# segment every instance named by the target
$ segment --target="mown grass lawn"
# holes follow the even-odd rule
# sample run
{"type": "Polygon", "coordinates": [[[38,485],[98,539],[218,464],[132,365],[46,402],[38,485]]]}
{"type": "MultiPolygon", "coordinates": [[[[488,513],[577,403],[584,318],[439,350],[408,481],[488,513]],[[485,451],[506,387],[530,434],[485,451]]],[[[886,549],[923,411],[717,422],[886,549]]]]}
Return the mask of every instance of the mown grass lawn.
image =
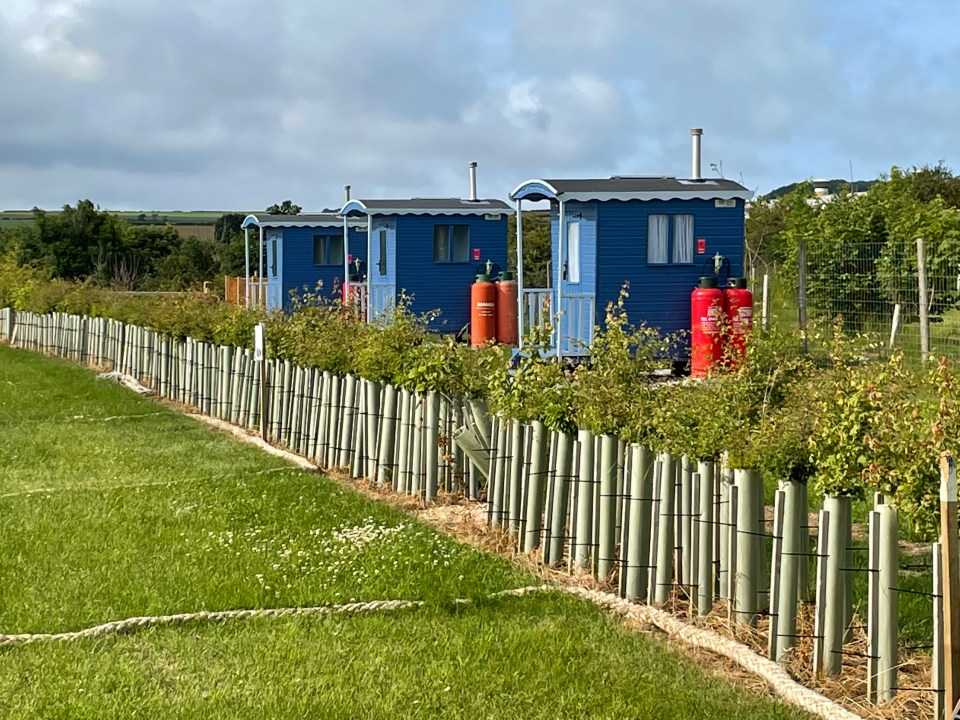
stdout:
{"type": "Polygon", "coordinates": [[[585,602],[556,594],[488,599],[501,590],[539,583],[504,559],[461,545],[392,508],[377,503],[325,477],[301,471],[70,365],[0,346],[0,633],[59,632],[132,616],[222,609],[318,605],[391,598],[424,600],[424,608],[380,614],[249,620],[219,625],[190,624],[67,643],[42,643],[0,649],[0,716],[31,718],[183,717],[187,718],[396,717],[503,718],[801,718],[803,713],[735,688],[585,602]],[[475,600],[467,606],[451,602],[461,596],[475,600]]]}

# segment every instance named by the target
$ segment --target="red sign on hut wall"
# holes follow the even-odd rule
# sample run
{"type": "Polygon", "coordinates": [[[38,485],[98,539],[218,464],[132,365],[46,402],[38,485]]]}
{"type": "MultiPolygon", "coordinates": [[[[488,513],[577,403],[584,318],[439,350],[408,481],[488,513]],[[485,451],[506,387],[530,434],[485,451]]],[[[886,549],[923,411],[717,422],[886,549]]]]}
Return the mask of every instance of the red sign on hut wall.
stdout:
{"type": "Polygon", "coordinates": [[[479,261],[481,258],[481,253],[479,248],[473,248],[472,252],[473,256],[473,261],[479,261]]]}
{"type": "Polygon", "coordinates": [[[696,252],[701,255],[706,253],[706,238],[696,238],[696,252]]]}

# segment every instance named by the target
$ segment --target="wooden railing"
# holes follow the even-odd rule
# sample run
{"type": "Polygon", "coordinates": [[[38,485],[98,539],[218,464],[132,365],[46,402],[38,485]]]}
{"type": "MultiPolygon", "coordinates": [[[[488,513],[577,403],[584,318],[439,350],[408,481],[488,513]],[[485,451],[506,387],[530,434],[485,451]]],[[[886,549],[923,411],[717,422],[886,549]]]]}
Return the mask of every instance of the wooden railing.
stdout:
{"type": "MultiPolygon", "coordinates": [[[[592,342],[595,322],[595,295],[588,293],[563,294],[561,298],[562,320],[558,320],[562,331],[561,353],[565,355],[575,355],[584,354],[592,342]]],[[[523,321],[524,333],[533,328],[544,329],[548,324],[556,328],[558,321],[556,309],[552,307],[553,297],[553,289],[535,288],[523,290],[523,321]]],[[[555,348],[556,340],[552,341],[555,348]]]]}
{"type": "MultiPolygon", "coordinates": [[[[239,306],[246,306],[247,287],[246,280],[243,276],[236,277],[224,276],[224,297],[226,302],[239,306]]],[[[250,289],[251,293],[250,302],[251,306],[265,305],[268,282],[254,275],[250,280],[250,289]]]]}

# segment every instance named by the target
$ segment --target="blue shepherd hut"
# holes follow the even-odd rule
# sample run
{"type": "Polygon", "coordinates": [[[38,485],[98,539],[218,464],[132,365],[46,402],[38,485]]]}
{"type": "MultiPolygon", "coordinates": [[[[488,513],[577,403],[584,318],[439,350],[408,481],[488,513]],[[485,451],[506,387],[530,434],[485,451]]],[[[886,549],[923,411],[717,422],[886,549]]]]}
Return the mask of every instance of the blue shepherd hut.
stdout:
{"type": "Polygon", "coordinates": [[[476,199],[476,163],[471,163],[471,192],[469,198],[356,199],[346,202],[339,213],[346,218],[365,218],[367,255],[370,259],[368,278],[368,320],[386,316],[401,293],[412,297],[411,310],[418,314],[434,310],[442,311],[430,329],[446,332],[458,332],[470,322],[470,289],[481,266],[489,261],[506,270],[507,250],[507,221],[512,209],[507,203],[494,199],[476,199]]]}
{"type": "MultiPolygon", "coordinates": [[[[594,327],[603,321],[607,304],[617,299],[623,283],[630,283],[626,309],[632,323],[644,322],[666,334],[690,328],[690,296],[707,263],[710,273],[717,253],[728,261],[731,275],[738,276],[743,269],[745,202],[753,195],[747,188],[731,180],[700,177],[700,129],[693,129],[692,178],[682,180],[672,176],[616,176],[600,179],[531,179],[519,185],[511,194],[519,219],[524,201],[546,201],[550,203],[553,277],[549,289],[519,289],[522,297],[519,321],[521,334],[541,317],[540,312],[548,301],[552,314],[558,314],[559,343],[553,347],[558,356],[586,355],[593,338],[594,327]]],[[[522,268],[522,222],[517,224],[518,267],[522,268]]]]}
{"type": "Polygon", "coordinates": [[[332,211],[322,214],[289,215],[251,214],[243,220],[247,258],[251,258],[251,231],[255,230],[258,235],[252,255],[256,258],[256,248],[260,248],[260,256],[265,264],[247,262],[247,279],[256,274],[266,280],[266,305],[269,310],[288,309],[291,292],[314,291],[320,281],[322,285],[321,294],[332,297],[341,289],[346,268],[354,280],[364,271],[367,245],[365,227],[357,220],[348,221],[332,211]],[[344,248],[343,238],[345,225],[348,229],[348,248],[344,248]]]}

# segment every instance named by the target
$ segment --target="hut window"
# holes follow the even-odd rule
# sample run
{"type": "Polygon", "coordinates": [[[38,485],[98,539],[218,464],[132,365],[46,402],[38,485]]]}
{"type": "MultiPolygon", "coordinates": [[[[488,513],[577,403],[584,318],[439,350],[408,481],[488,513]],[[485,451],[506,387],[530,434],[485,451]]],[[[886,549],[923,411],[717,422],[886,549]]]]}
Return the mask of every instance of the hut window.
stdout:
{"type": "Polygon", "coordinates": [[[673,264],[691,264],[693,260],[694,230],[694,219],[693,215],[676,215],[672,217],[673,223],[673,237],[672,260],[673,264]]]}
{"type": "Polygon", "coordinates": [[[316,235],[313,238],[313,264],[316,266],[338,266],[343,264],[343,241],[342,236],[316,235]]]}
{"type": "Polygon", "coordinates": [[[669,259],[669,215],[651,214],[648,218],[647,259],[648,264],[667,264],[669,259]]]}
{"type": "Polygon", "coordinates": [[[469,225],[436,225],[434,229],[434,263],[464,263],[469,262],[469,248],[470,242],[469,225]]]}
{"type": "Polygon", "coordinates": [[[649,265],[687,264],[693,264],[694,246],[694,216],[689,214],[668,215],[664,214],[650,214],[648,218],[647,253],[647,261],[649,265]]]}

